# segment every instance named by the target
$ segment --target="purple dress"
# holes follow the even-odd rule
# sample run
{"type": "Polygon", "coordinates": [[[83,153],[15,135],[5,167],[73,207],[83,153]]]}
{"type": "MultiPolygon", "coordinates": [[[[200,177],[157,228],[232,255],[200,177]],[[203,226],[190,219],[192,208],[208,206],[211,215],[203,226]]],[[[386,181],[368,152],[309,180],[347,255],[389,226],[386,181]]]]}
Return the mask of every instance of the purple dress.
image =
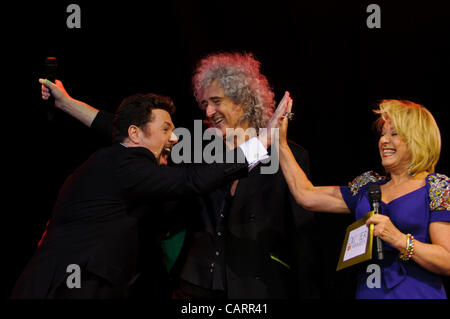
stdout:
{"type": "MultiPolygon", "coordinates": [[[[384,261],[370,260],[368,264],[376,264],[380,266],[381,272],[380,285],[367,284],[373,277],[367,278],[372,275],[372,270],[367,272],[365,267],[358,273],[356,299],[447,299],[446,294],[440,276],[423,268],[412,260],[402,261],[399,257],[399,251],[383,241],[384,261]]],[[[426,184],[422,187],[393,200],[388,203],[381,202],[382,214],[388,216],[394,225],[403,233],[410,233],[419,241],[423,243],[431,243],[429,233],[429,223],[440,221],[450,222],[450,179],[443,174],[429,174],[426,178],[426,184]]],[[[371,210],[366,187],[371,184],[383,184],[390,180],[373,172],[366,172],[347,186],[340,187],[343,199],[357,221],[371,210]]]]}

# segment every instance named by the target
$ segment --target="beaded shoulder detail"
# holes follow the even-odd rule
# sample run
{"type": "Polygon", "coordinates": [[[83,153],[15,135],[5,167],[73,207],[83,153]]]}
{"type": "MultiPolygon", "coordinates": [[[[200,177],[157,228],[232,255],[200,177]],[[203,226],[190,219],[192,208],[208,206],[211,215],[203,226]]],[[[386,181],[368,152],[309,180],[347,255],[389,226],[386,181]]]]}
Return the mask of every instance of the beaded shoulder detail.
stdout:
{"type": "Polygon", "coordinates": [[[430,209],[433,211],[446,210],[450,210],[450,178],[445,175],[435,173],[437,174],[430,174],[427,179],[427,183],[429,184],[430,209]]]}
{"type": "Polygon", "coordinates": [[[360,188],[366,185],[371,182],[375,182],[380,181],[385,179],[385,177],[381,176],[377,173],[373,171],[368,171],[357,177],[351,182],[348,185],[353,196],[354,196],[359,192],[360,188]]]}

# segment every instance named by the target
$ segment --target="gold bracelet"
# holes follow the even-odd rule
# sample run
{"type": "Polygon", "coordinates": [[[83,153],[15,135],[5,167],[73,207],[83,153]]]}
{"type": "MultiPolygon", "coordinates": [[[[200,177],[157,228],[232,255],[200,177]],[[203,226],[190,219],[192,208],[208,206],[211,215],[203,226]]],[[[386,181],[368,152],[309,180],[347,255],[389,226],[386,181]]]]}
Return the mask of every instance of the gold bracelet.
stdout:
{"type": "Polygon", "coordinates": [[[415,239],[414,238],[411,234],[407,234],[407,240],[406,249],[405,253],[400,253],[399,258],[403,261],[407,261],[413,256],[414,252],[414,243],[415,239]]]}

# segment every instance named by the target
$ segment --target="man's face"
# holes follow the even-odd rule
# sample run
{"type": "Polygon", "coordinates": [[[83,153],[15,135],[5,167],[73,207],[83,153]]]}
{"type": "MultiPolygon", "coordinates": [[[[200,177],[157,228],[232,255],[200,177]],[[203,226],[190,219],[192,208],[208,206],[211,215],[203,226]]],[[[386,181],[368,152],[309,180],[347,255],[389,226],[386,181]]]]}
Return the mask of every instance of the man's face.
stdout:
{"type": "Polygon", "coordinates": [[[159,163],[165,165],[167,164],[167,159],[174,144],[179,140],[173,132],[174,128],[170,114],[166,111],[161,109],[153,109],[152,114],[153,120],[147,123],[139,136],[140,140],[140,146],[147,148],[152,152],[159,163]]]}
{"type": "Polygon", "coordinates": [[[239,128],[247,129],[248,124],[238,120],[244,115],[243,109],[240,105],[233,102],[229,97],[225,96],[224,91],[217,82],[215,79],[204,91],[201,101],[201,106],[212,126],[218,130],[222,136],[225,136],[227,128],[239,128]]]}

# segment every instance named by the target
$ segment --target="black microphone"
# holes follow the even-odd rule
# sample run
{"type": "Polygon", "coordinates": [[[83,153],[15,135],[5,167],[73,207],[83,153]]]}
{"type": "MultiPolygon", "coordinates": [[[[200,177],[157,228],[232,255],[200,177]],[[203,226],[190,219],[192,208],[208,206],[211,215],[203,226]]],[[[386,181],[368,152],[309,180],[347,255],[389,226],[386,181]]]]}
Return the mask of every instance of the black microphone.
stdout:
{"type": "MultiPolygon", "coordinates": [[[[56,79],[57,63],[56,57],[47,57],[44,64],[43,78],[47,79],[54,83],[56,79]]],[[[51,95],[47,101],[47,116],[49,121],[53,120],[55,115],[54,99],[51,95]]]]}
{"type": "MultiPolygon", "coordinates": [[[[380,185],[376,184],[373,184],[368,186],[368,195],[371,206],[371,209],[375,211],[373,212],[376,214],[380,214],[381,212],[381,192],[380,185]]],[[[384,259],[383,250],[383,245],[382,241],[378,236],[376,239],[376,256],[377,260],[382,260],[384,259]]]]}

